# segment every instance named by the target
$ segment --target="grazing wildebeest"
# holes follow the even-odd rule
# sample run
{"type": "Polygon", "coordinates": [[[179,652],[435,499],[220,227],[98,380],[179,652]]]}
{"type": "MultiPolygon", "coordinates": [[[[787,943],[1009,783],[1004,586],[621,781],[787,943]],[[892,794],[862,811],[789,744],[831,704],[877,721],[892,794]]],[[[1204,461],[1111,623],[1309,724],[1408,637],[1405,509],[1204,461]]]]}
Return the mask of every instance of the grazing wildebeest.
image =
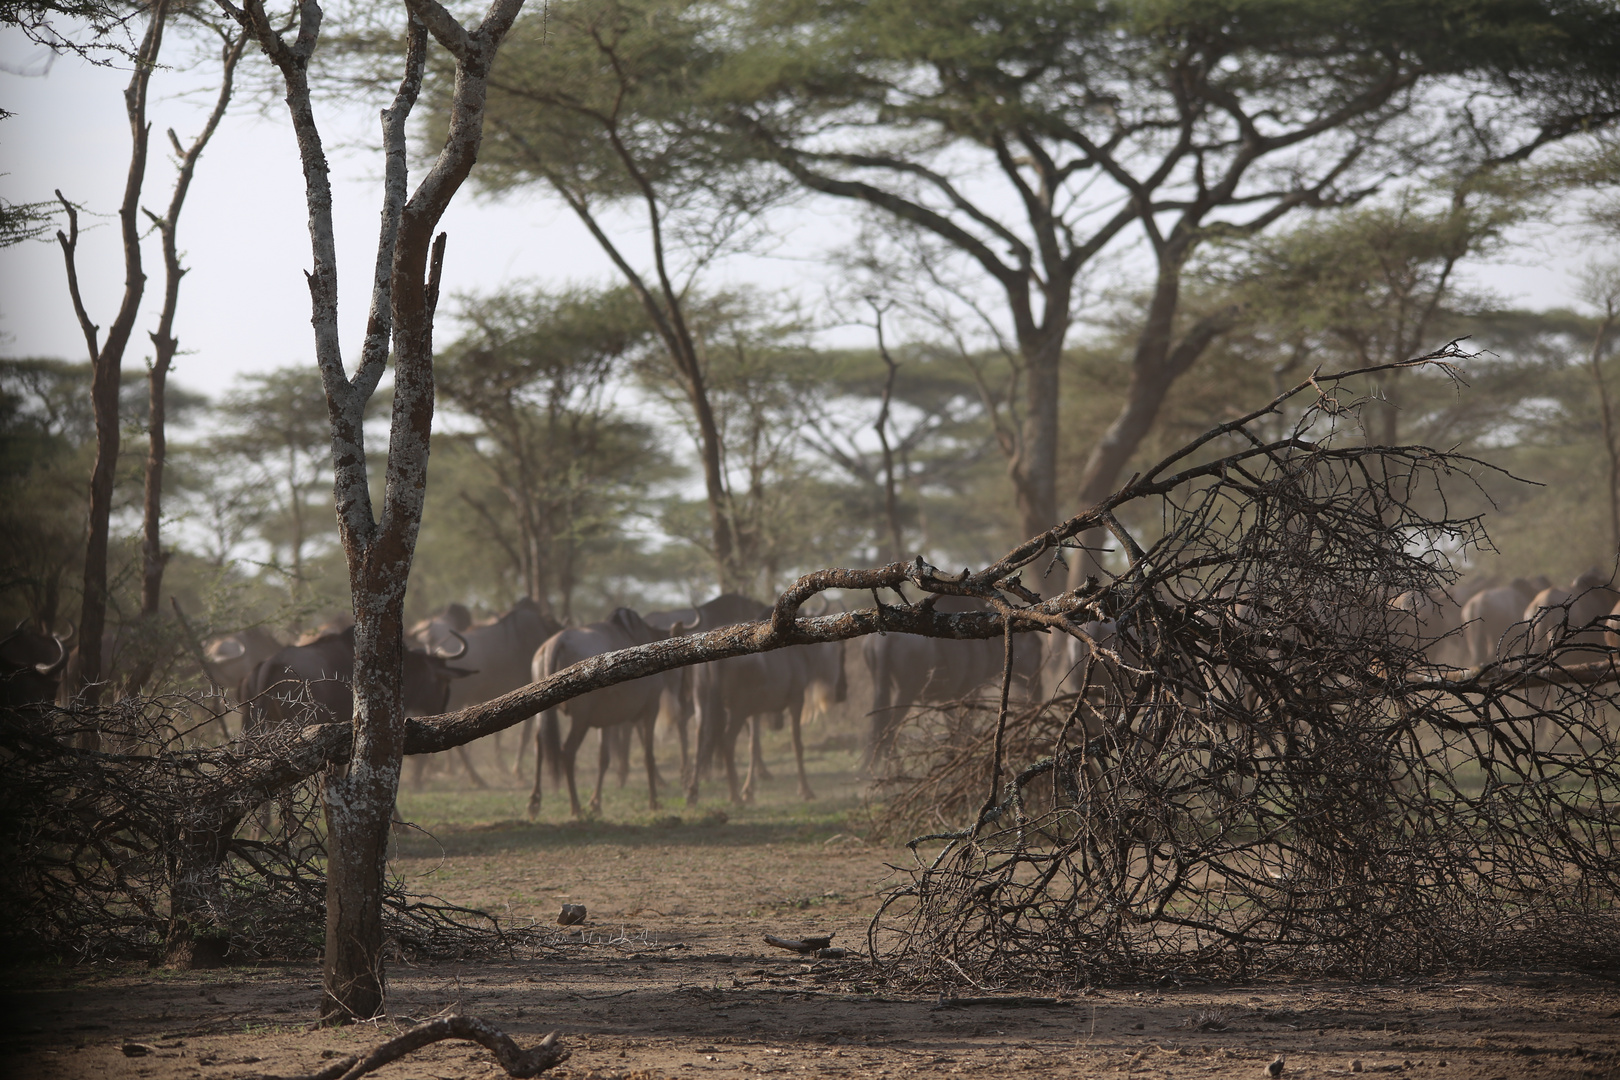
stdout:
{"type": "MultiPolygon", "coordinates": [[[[1606,628],[1597,622],[1608,616],[1620,600],[1620,591],[1613,587],[1610,575],[1595,567],[1579,575],[1567,589],[1548,587],[1539,592],[1524,609],[1523,619],[1530,624],[1529,641],[1531,650],[1544,651],[1556,644],[1604,643],[1606,628]]],[[[1602,654],[1594,649],[1562,653],[1563,663],[1595,662],[1602,654]]]]}
{"type": "Polygon", "coordinates": [[[0,640],[0,708],[15,709],[51,704],[56,700],[62,672],[68,660],[69,650],[64,637],[43,634],[28,627],[25,621],[0,640]]]}
{"type": "MultiPolygon", "coordinates": [[[[244,738],[304,719],[300,707],[303,699],[294,694],[307,686],[308,702],[314,706],[316,722],[347,722],[353,717],[354,627],[324,636],[307,644],[284,647],[259,665],[242,687],[242,699],[248,703],[243,732],[244,738]]],[[[407,647],[403,657],[403,703],[407,716],[425,716],[443,713],[453,681],[474,674],[470,670],[451,666],[449,662],[460,658],[462,651],[430,653],[407,647]]]]}
{"type": "Polygon", "coordinates": [[[1502,657],[1522,650],[1525,644],[1524,627],[1515,628],[1522,620],[1525,609],[1540,591],[1550,586],[1550,581],[1543,574],[1534,579],[1515,578],[1508,584],[1478,591],[1463,604],[1460,615],[1462,622],[1467,665],[1477,667],[1496,662],[1502,657]]]}
{"type": "MultiPolygon", "coordinates": [[[[474,622],[465,606],[455,603],[412,627],[408,635],[431,653],[454,647],[455,640],[465,641],[465,650],[460,657],[460,666],[473,669],[473,673],[452,683],[446,710],[454,710],[486,701],[528,684],[534,655],[545,641],[564,628],[544,612],[534,600],[524,596],[508,612],[488,621],[474,622]]],[[[457,748],[471,779],[480,787],[486,786],[472,765],[465,746],[457,748]]],[[[415,781],[419,786],[429,758],[423,755],[414,762],[415,781]]],[[[525,740],[520,734],[518,756],[521,762],[525,740]]],[[[499,732],[494,737],[499,757],[499,732]]]]}
{"type": "MultiPolygon", "coordinates": [[[[1003,639],[964,640],[928,637],[900,632],[868,636],[863,643],[863,658],[872,677],[874,694],[869,739],[865,754],[865,767],[870,768],[892,751],[894,735],[913,704],[950,702],[966,698],[980,687],[999,678],[1003,670],[1003,639]]],[[[1025,634],[1014,636],[1013,678],[1022,684],[1028,699],[1040,696],[1041,644],[1034,635],[1025,634]]],[[[948,614],[984,610],[984,605],[971,597],[941,596],[934,609],[948,614]]]]}
{"type": "MultiPolygon", "coordinates": [[[[589,729],[602,729],[603,737],[596,783],[590,805],[593,813],[600,811],[603,778],[609,765],[607,730],[622,725],[634,725],[640,734],[647,770],[650,809],[658,809],[656,770],[652,737],[659,711],[676,707],[680,681],[675,672],[664,672],[588,692],[541,714],[534,787],[527,811],[533,818],[540,808],[542,780],[549,763],[559,763],[568,788],[572,815],[581,815],[575,780],[575,756],[589,729]],[[560,713],[567,713],[571,724],[565,740],[560,736],[560,713]]],[[[619,607],[604,621],[562,630],[545,641],[533,657],[531,676],[536,683],[590,657],[653,642],[667,636],[651,627],[633,610],[619,607]]]]}

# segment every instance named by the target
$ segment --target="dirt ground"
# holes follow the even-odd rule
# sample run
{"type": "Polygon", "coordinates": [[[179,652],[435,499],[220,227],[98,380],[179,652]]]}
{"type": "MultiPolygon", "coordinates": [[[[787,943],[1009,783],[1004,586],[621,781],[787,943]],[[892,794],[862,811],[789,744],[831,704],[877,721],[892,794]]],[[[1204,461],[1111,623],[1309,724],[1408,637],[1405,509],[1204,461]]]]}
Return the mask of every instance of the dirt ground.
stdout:
{"type": "MultiPolygon", "coordinates": [[[[906,851],[859,840],[860,801],[844,756],[834,747],[811,757],[818,803],[797,803],[784,761],[756,807],[720,815],[646,809],[644,793],[610,791],[606,821],[572,825],[554,799],[538,823],[518,820],[526,793],[514,784],[467,796],[450,776],[401,805],[434,835],[402,838],[395,867],[412,885],[516,918],[552,921],[563,903],[584,904],[590,918],[543,955],[491,963],[392,964],[388,1020],[339,1030],[313,1028],[320,976],[316,964],[256,964],[195,973],[121,966],[9,971],[0,1010],[0,1075],[33,1078],[127,1077],[217,1080],[307,1074],[447,1009],[482,1016],[527,1046],[555,1029],[573,1050],[573,1060],[549,1075],[571,1080],[733,1077],[773,1074],[809,1076],[1263,1077],[1279,1055],[1284,1077],[1388,1073],[1459,1080],[1620,1076],[1620,972],[1608,978],[1553,970],[1488,973],[1395,985],[1329,983],[1165,988],[1109,985],[1050,1004],[1002,1004],[877,993],[857,961],[806,962],[765,945],[761,936],[834,932],[837,944],[862,949],[866,922],[906,851]]],[[[503,1076],[490,1053],[473,1044],[445,1041],[374,1074],[383,1078],[481,1078],[503,1076]]]]}

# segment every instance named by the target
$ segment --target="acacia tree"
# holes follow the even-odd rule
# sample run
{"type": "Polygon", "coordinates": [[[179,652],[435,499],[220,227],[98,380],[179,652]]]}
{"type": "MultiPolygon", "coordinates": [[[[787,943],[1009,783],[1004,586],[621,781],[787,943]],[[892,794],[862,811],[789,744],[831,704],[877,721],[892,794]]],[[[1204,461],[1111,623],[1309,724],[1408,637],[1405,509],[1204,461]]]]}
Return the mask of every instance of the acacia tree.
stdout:
{"type": "Polygon", "coordinates": [[[1199,246],[1212,236],[1255,235],[1299,207],[1347,204],[1427,164],[1516,160],[1547,143],[1614,118],[1620,16],[1600,3],[1381,3],[1115,2],[1081,6],[1038,0],[759,0],[748,32],[739,33],[733,81],[734,122],[798,183],[815,192],[856,203],[951,252],[999,302],[1022,368],[1023,418],[1007,461],[1027,535],[1056,521],[1059,361],[1075,312],[1079,276],[1133,229],[1152,259],[1151,298],[1137,338],[1126,402],[1089,449],[1076,492],[1082,507],[1102,498],[1152,425],[1168,389],[1233,321],[1229,309],[1181,319],[1182,272],[1199,246]]]}
{"type": "MultiPolygon", "coordinates": [[[[1290,229],[1239,246],[1236,260],[1213,273],[1244,312],[1245,334],[1259,334],[1276,355],[1289,355],[1296,370],[1306,357],[1332,367],[1378,367],[1442,343],[1431,340],[1442,325],[1454,322],[1465,299],[1455,276],[1461,260],[1489,253],[1509,227],[1528,216],[1531,207],[1511,188],[1480,191],[1465,183],[1437,206],[1420,192],[1404,191],[1388,202],[1325,213],[1290,229]]],[[[1366,412],[1369,439],[1386,446],[1399,445],[1403,369],[1390,367],[1377,374],[1373,399],[1366,412]]]]}
{"type": "Polygon", "coordinates": [[[660,476],[653,432],[615,409],[613,392],[631,354],[642,347],[649,331],[634,298],[627,291],[576,290],[554,296],[541,291],[507,293],[467,301],[460,315],[470,329],[439,358],[439,386],[447,403],[479,423],[463,442],[505,499],[507,515],[464,490],[459,495],[505,552],[525,593],[549,615],[569,621],[583,553],[617,534],[617,526],[645,497],[648,484],[660,476]]]}
{"type": "Polygon", "coordinates": [[[331,187],[308,72],[319,41],[324,12],[317,0],[300,0],[289,38],[274,27],[260,0],[217,2],[250,33],[282,75],[302,163],[314,265],[309,274],[316,356],[328,406],[338,527],[347,562],[355,618],[354,709],[348,765],[326,772],[323,789],[328,828],[327,916],[321,1015],[329,1023],[377,1016],[384,1004],[382,899],[387,843],[405,744],[405,717],[401,697],[404,638],[403,605],[424,498],[434,401],[432,332],[447,238],[433,231],[478,157],[489,69],[524,0],[492,0],[481,21],[469,30],[435,0],[404,0],[405,46],[399,89],[381,116],[384,152],[383,211],[365,336],[354,376],[345,371],[338,333],[338,287],[331,187]],[[421,87],[431,37],[453,58],[454,88],[438,153],[413,192],[407,192],[407,122],[421,87]],[[384,374],[392,345],[394,361],[392,412],[380,515],[372,505],[363,430],[364,409],[384,374]]]}
{"type": "Polygon", "coordinates": [[[691,303],[696,276],[718,256],[746,241],[756,214],[776,196],[777,187],[756,184],[757,174],[725,129],[705,121],[704,86],[718,55],[706,39],[718,30],[717,11],[681,0],[568,0],[520,22],[490,84],[490,147],[479,182],[495,190],[542,182],[565,201],[607,254],[645,310],[692,415],[706,497],[710,545],[721,589],[741,588],[753,571],[738,493],[733,492],[691,303]],[[648,250],[640,260],[603,216],[606,209],[632,207],[646,229],[648,250]]]}
{"type": "Polygon", "coordinates": [[[222,431],[206,444],[217,461],[230,464],[208,480],[219,492],[247,489],[253,497],[237,502],[251,527],[268,547],[268,568],[285,576],[289,597],[296,602],[308,596],[305,556],[311,545],[334,530],[330,497],[322,478],[330,463],[330,427],[321,374],[312,368],[292,367],[245,376],[219,406],[222,431]]]}

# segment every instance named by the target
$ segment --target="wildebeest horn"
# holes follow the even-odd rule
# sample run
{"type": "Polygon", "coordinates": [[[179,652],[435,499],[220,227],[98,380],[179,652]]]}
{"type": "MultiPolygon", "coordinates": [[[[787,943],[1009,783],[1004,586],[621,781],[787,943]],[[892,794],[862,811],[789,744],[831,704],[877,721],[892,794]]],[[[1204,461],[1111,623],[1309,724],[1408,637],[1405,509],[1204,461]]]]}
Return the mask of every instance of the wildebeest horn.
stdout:
{"type": "Polygon", "coordinates": [[[701,627],[704,613],[701,608],[695,608],[694,620],[690,623],[679,621],[672,625],[670,631],[670,637],[682,636],[693,632],[701,627]]]}
{"type": "Polygon", "coordinates": [[[468,648],[467,639],[455,629],[446,627],[447,632],[461,643],[460,649],[453,653],[444,650],[442,645],[434,650],[434,655],[442,659],[449,660],[457,659],[465,655],[468,648]]]}
{"type": "Polygon", "coordinates": [[[35,669],[38,674],[45,677],[52,677],[58,674],[64,667],[69,657],[69,651],[65,641],[62,637],[52,636],[59,648],[59,655],[57,659],[49,664],[41,662],[35,665],[35,669]]]}
{"type": "Polygon", "coordinates": [[[217,642],[209,651],[214,658],[221,660],[230,660],[239,658],[246,653],[246,646],[239,638],[228,637],[217,642]]]}

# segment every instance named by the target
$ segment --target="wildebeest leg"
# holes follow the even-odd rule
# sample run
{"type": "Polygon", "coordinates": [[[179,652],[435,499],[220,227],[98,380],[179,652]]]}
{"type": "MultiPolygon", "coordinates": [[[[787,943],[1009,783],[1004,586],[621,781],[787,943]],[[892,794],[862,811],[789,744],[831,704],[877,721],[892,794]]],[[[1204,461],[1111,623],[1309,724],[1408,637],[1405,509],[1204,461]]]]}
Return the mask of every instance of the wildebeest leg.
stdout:
{"type": "Polygon", "coordinates": [[[609,730],[613,733],[612,749],[616,767],[617,788],[622,789],[627,785],[631,751],[631,732],[627,725],[615,725],[613,729],[604,729],[604,735],[609,730]]]}
{"type": "Polygon", "coordinates": [[[539,731],[535,741],[535,772],[534,783],[528,806],[528,815],[531,819],[539,813],[542,796],[542,779],[546,769],[548,756],[552,757],[552,769],[554,778],[560,765],[561,747],[556,735],[559,722],[555,710],[550,710],[542,715],[539,731]],[[549,743],[551,754],[547,753],[549,743]],[[546,737],[548,731],[551,737],[546,737]]]}
{"type": "Polygon", "coordinates": [[[690,760],[688,740],[688,717],[677,715],[672,721],[676,727],[680,751],[680,776],[683,784],[687,783],[691,775],[692,764],[690,760]]]}
{"type": "MultiPolygon", "coordinates": [[[[595,783],[589,806],[593,816],[600,816],[603,790],[605,777],[611,766],[622,741],[619,735],[621,724],[610,727],[599,728],[598,767],[595,783]]],[[[573,762],[573,757],[570,753],[568,761],[573,762]]],[[[574,813],[578,816],[577,803],[574,813]]]]}
{"type": "Polygon", "coordinates": [[[523,720],[519,730],[517,751],[512,766],[512,774],[520,779],[529,744],[533,736],[533,729],[534,717],[523,720]]]}
{"type": "Polygon", "coordinates": [[[654,750],[654,739],[656,720],[656,715],[637,724],[640,736],[647,776],[650,810],[659,810],[657,791],[658,785],[662,782],[658,772],[654,750]]]}
{"type": "Polygon", "coordinates": [[[488,789],[488,784],[484,781],[475,768],[470,758],[466,744],[457,747],[457,753],[471,780],[478,789],[488,789]]]}
{"type": "MultiPolygon", "coordinates": [[[[764,760],[761,737],[763,727],[761,718],[755,716],[750,725],[751,741],[749,777],[750,778],[749,799],[752,800],[752,780],[755,775],[764,783],[775,779],[764,760]]],[[[779,712],[776,718],[780,719],[779,712]]]]}
{"type": "Polygon", "coordinates": [[[816,797],[808,782],[804,759],[804,752],[801,725],[803,706],[802,701],[790,710],[791,737],[795,758],[798,777],[798,792],[801,798],[808,801],[816,797]]]}
{"type": "Polygon", "coordinates": [[[863,755],[861,771],[875,771],[879,761],[886,755],[889,723],[891,716],[891,665],[886,650],[879,649],[872,667],[873,693],[873,705],[870,714],[869,740],[863,755]]]}
{"type": "Polygon", "coordinates": [[[727,714],[716,749],[723,758],[730,798],[733,804],[741,805],[745,800],[738,780],[735,750],[736,741],[740,734],[741,728],[747,720],[737,720],[727,714]]]}
{"type": "Polygon", "coordinates": [[[581,817],[581,810],[577,795],[575,777],[577,752],[590,729],[588,724],[576,719],[571,719],[569,733],[558,754],[560,771],[565,782],[569,793],[571,815],[576,818],[581,817]]]}

